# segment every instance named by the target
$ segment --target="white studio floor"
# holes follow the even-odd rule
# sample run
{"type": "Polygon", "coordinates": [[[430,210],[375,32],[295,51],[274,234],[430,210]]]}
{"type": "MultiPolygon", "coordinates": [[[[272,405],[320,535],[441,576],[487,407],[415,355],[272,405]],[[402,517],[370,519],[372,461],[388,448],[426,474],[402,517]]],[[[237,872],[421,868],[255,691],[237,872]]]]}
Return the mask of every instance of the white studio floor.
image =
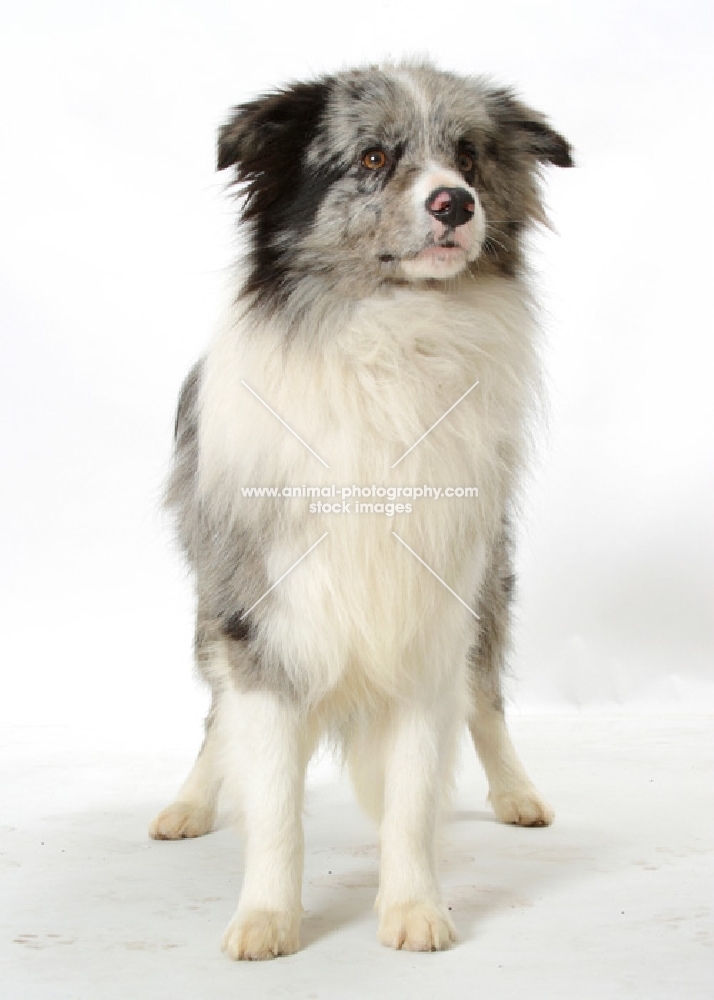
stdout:
{"type": "Polygon", "coordinates": [[[311,776],[307,801],[303,944],[300,954],[267,963],[231,963],[219,950],[220,936],[236,905],[241,873],[239,840],[230,828],[191,842],[151,842],[145,832],[150,817],[170,799],[190,763],[194,745],[170,752],[126,750],[115,736],[55,729],[16,728],[4,731],[0,744],[3,795],[0,822],[0,996],[9,1000],[140,1000],[317,998],[505,998],[526,996],[586,1000],[714,997],[712,728],[710,716],[576,715],[517,715],[510,721],[518,747],[537,784],[556,808],[556,824],[548,829],[518,829],[497,824],[485,802],[486,784],[472,752],[464,750],[454,806],[443,829],[441,873],[444,894],[462,941],[447,954],[394,953],[378,945],[372,904],[376,891],[376,832],[358,811],[346,782],[323,762],[311,776]]]}

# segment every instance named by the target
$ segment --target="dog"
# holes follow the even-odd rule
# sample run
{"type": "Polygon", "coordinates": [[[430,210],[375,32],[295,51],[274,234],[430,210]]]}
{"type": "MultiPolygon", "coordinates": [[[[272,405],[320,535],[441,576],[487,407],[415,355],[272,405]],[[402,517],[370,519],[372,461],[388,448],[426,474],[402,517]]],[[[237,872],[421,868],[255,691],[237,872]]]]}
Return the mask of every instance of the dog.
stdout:
{"type": "Polygon", "coordinates": [[[196,662],[213,695],[202,749],[176,799],[150,824],[151,837],[165,840],[204,835],[213,828],[219,791],[245,826],[245,873],[238,907],[222,941],[232,959],[267,959],[298,950],[304,844],[301,820],[306,766],[321,739],[332,740],[342,751],[360,803],[380,824],[379,940],[394,949],[444,950],[457,938],[437,883],[435,841],[439,808],[451,781],[457,743],[466,723],[488,779],[492,806],[503,823],[549,825],[554,815],[528,778],[505,728],[501,683],[513,582],[511,529],[532,419],[540,398],[537,335],[523,242],[531,226],[545,221],[540,191],[544,165],[572,166],[569,142],[510,90],[413,61],[361,68],[287,86],[237,107],[218,135],[218,169],[228,171],[241,199],[246,251],[236,266],[234,296],[212,344],[182,385],[176,418],[174,462],[166,494],[197,589],[196,662]]]}

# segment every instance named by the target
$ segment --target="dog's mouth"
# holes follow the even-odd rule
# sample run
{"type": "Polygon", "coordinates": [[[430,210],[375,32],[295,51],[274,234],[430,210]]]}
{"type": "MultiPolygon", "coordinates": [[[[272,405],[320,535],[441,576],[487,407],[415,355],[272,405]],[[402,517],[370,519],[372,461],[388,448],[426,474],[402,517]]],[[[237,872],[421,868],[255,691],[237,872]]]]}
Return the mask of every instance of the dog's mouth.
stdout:
{"type": "Polygon", "coordinates": [[[443,264],[452,264],[457,261],[466,259],[466,250],[462,247],[454,243],[438,243],[424,248],[417,254],[412,259],[420,261],[426,261],[436,265],[443,264]]]}
{"type": "Polygon", "coordinates": [[[396,264],[402,261],[412,261],[421,260],[436,263],[451,263],[466,256],[466,249],[452,240],[446,240],[438,243],[429,243],[418,251],[400,256],[388,253],[380,254],[378,260],[384,264],[396,264]]]}

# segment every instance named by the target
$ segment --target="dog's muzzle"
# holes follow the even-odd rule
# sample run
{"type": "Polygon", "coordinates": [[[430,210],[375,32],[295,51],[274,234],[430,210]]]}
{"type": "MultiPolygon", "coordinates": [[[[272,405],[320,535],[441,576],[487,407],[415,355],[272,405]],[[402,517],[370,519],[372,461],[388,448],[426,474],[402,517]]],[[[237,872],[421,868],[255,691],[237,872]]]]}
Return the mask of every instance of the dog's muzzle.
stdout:
{"type": "Polygon", "coordinates": [[[473,195],[467,189],[442,187],[431,192],[426,201],[426,209],[431,215],[445,226],[455,228],[470,222],[475,213],[475,206],[473,195]]]}

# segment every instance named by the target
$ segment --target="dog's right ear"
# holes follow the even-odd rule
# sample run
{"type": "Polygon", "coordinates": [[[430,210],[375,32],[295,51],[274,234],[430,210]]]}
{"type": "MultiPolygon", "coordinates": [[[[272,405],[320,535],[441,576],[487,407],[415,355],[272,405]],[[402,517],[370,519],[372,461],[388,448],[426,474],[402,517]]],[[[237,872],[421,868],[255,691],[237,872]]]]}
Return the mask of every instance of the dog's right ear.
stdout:
{"type": "Polygon", "coordinates": [[[266,95],[251,102],[235,107],[230,118],[219,130],[217,149],[217,169],[222,170],[235,165],[238,169],[245,168],[259,156],[262,149],[270,143],[271,136],[279,130],[276,113],[279,109],[279,95],[266,95]]]}
{"type": "Polygon", "coordinates": [[[236,107],[230,119],[219,131],[217,154],[217,166],[220,171],[234,165],[239,178],[255,177],[266,171],[268,164],[278,158],[288,166],[292,155],[302,151],[313,137],[325,110],[329,89],[327,79],[310,83],[300,83],[236,107]]]}

